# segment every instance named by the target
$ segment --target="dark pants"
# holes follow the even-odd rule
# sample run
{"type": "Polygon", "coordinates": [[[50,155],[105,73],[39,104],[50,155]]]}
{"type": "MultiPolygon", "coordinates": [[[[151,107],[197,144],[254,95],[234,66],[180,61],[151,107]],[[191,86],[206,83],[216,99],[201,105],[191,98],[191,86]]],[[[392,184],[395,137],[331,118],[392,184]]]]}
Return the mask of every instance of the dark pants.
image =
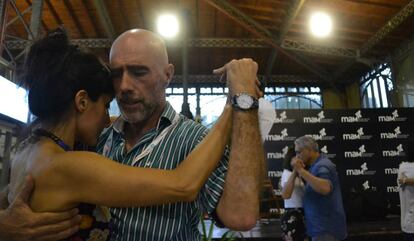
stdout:
{"type": "Polygon", "coordinates": [[[323,234],[325,235],[321,235],[314,237],[312,237],[312,241],[341,241],[339,240],[333,236],[329,234],[323,234]]]}
{"type": "Polygon", "coordinates": [[[403,232],[404,241],[414,241],[414,233],[405,233],[403,232]]]}

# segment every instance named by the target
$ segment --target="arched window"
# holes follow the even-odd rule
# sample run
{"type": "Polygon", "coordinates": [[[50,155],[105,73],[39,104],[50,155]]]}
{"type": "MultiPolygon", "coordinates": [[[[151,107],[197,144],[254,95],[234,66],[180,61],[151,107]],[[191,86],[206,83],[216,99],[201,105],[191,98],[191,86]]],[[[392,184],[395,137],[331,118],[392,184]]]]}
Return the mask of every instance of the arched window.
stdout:
{"type": "Polygon", "coordinates": [[[390,91],[392,91],[394,87],[392,79],[392,73],[388,63],[385,63],[370,71],[365,76],[361,78],[360,86],[362,105],[365,108],[386,108],[391,106],[389,95],[390,91]]]}

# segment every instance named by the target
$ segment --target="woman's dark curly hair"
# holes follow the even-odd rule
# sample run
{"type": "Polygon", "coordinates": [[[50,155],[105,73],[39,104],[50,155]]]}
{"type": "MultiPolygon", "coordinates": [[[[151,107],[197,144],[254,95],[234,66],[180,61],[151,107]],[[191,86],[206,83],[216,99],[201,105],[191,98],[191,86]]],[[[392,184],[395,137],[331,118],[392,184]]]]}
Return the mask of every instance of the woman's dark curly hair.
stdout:
{"type": "Polygon", "coordinates": [[[73,105],[76,93],[80,90],[85,90],[91,100],[97,101],[100,96],[104,94],[114,96],[114,92],[109,69],[97,56],[70,43],[66,33],[61,27],[49,33],[46,37],[37,41],[31,46],[26,58],[20,77],[21,84],[28,89],[28,99],[30,112],[37,117],[37,121],[56,124],[62,120],[71,109],[73,105]]]}
{"type": "Polygon", "coordinates": [[[286,152],[285,157],[283,163],[283,169],[286,169],[292,171],[291,163],[291,159],[294,157],[295,157],[296,154],[294,146],[289,146],[288,149],[287,154],[286,152]]]}

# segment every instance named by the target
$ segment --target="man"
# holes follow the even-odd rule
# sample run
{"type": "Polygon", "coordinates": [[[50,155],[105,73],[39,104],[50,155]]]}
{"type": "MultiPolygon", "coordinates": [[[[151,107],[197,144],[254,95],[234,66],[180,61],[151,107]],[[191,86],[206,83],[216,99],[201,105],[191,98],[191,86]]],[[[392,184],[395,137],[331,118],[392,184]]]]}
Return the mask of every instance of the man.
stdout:
{"type": "Polygon", "coordinates": [[[304,200],[304,207],[307,233],[312,239],[312,241],[331,241],[344,240],[346,237],[346,223],[342,200],[340,185],[338,176],[335,165],[327,158],[319,153],[319,148],[317,143],[312,137],[304,136],[295,140],[295,150],[298,156],[292,160],[292,166],[296,171],[300,177],[306,181],[304,200]],[[304,168],[305,165],[309,167],[309,171],[304,168]]]}
{"type": "MultiPolygon", "coordinates": [[[[226,153],[217,168],[210,177],[194,203],[181,203],[139,208],[111,208],[113,224],[113,240],[200,240],[198,225],[202,213],[207,212],[227,227],[238,230],[248,230],[255,225],[259,211],[259,193],[264,167],[264,155],[259,132],[257,106],[247,104],[248,106],[235,106],[233,112],[233,130],[230,157],[226,153]]],[[[168,62],[167,52],[163,40],[157,35],[149,31],[134,29],[124,33],[115,40],[110,51],[110,64],[113,74],[116,97],[122,115],[102,137],[98,145],[98,151],[123,164],[131,165],[138,156],[154,142],[165,128],[174,125],[176,113],[166,99],[165,91],[174,74],[174,66],[168,62]]],[[[206,128],[181,116],[168,135],[154,147],[150,154],[134,163],[134,166],[153,168],[171,169],[177,166],[203,138],[207,132],[206,128]]],[[[249,59],[235,60],[214,72],[218,74],[226,74],[231,97],[241,96],[257,104],[257,96],[256,86],[257,64],[249,59]]]]}

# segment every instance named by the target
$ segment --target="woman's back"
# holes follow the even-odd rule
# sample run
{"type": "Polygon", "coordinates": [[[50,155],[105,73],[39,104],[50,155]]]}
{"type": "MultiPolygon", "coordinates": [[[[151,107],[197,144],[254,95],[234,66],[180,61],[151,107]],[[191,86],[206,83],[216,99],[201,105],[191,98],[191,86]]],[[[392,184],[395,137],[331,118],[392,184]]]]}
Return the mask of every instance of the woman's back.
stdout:
{"type": "MultiPolygon", "coordinates": [[[[40,140],[36,142],[24,144],[18,151],[11,162],[11,174],[9,200],[14,200],[14,194],[18,192],[19,186],[23,181],[26,175],[30,174],[34,179],[35,187],[30,200],[30,205],[33,210],[38,212],[47,211],[60,211],[67,210],[78,205],[75,203],[68,203],[67,199],[63,193],[55,193],[53,189],[50,188],[56,180],[57,176],[50,172],[54,167],[51,165],[59,165],[55,159],[56,154],[64,152],[60,148],[53,143],[46,140],[40,140]]],[[[37,137],[30,137],[31,140],[37,137]]]]}

